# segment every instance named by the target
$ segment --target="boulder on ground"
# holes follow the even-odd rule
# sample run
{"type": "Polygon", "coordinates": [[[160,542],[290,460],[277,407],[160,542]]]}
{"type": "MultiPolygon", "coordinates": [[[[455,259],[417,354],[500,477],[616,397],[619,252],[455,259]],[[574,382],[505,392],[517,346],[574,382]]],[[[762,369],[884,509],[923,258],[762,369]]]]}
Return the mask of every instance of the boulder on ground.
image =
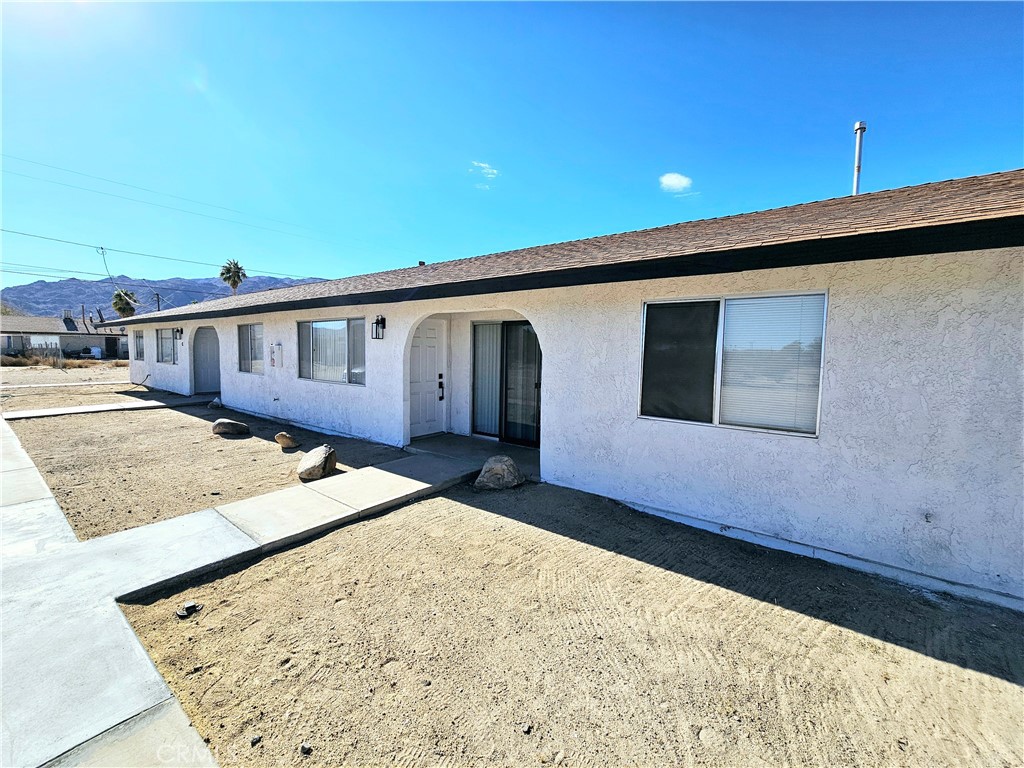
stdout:
{"type": "Polygon", "coordinates": [[[315,480],[330,475],[336,467],[337,459],[335,450],[330,446],[325,444],[308,452],[301,460],[298,467],[298,475],[301,480],[315,480]]]}
{"type": "Polygon", "coordinates": [[[295,448],[299,446],[299,441],[297,440],[287,432],[282,431],[275,435],[275,440],[282,448],[295,448]]]}
{"type": "Polygon", "coordinates": [[[515,487],[525,482],[526,478],[512,459],[504,454],[490,457],[486,462],[480,474],[475,482],[474,487],[478,489],[493,490],[500,490],[515,487]]]}
{"type": "Polygon", "coordinates": [[[233,420],[224,418],[220,418],[215,421],[212,426],[212,430],[214,434],[223,435],[246,435],[250,433],[250,429],[247,424],[233,420]]]}

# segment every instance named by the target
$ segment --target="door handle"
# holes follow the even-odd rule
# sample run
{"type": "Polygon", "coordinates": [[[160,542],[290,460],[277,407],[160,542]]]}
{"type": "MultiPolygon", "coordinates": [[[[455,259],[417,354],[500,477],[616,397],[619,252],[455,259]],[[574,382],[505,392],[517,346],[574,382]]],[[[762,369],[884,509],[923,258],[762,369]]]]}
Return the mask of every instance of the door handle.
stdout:
{"type": "Polygon", "coordinates": [[[445,388],[443,380],[438,380],[438,388],[439,392],[438,401],[443,401],[445,398],[445,388]]]}

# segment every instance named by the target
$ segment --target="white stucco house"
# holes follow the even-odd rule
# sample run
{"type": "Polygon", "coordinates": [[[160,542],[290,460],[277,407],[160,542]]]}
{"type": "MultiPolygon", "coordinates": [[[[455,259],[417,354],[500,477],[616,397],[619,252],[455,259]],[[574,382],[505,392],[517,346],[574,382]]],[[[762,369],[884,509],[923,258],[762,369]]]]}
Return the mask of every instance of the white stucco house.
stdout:
{"type": "Polygon", "coordinates": [[[317,283],[222,299],[116,321],[129,327],[132,381],[184,394],[218,391],[226,406],[321,430],[402,446],[421,435],[448,432],[538,446],[543,480],[614,498],[633,507],[733,536],[1016,607],[1024,607],[1024,477],[1022,473],[1022,368],[1024,364],[1024,171],[1017,170],[317,283]]]}

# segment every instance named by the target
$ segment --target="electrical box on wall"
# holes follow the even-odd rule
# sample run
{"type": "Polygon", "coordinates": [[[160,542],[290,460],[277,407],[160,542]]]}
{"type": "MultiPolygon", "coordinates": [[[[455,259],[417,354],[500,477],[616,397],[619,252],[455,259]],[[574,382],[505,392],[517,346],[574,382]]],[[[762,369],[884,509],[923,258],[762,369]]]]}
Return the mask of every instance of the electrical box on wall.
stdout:
{"type": "Polygon", "coordinates": [[[270,367],[279,367],[283,365],[283,347],[281,343],[277,343],[270,346],[270,367]]]}

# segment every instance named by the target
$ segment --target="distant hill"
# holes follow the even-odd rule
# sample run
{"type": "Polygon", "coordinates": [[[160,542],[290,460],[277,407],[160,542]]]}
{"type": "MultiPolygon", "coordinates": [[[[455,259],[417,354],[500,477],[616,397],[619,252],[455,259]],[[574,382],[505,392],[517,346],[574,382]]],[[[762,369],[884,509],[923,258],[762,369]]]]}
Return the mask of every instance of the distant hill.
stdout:
{"type": "MultiPolygon", "coordinates": [[[[86,313],[96,315],[98,307],[107,321],[117,317],[110,303],[114,290],[111,280],[87,281],[72,278],[56,281],[37,281],[29,284],[3,288],[0,295],[3,304],[15,308],[24,314],[39,316],[59,316],[64,309],[70,309],[79,317],[83,303],[86,313]]],[[[173,278],[147,281],[120,275],[113,278],[113,284],[134,293],[141,306],[137,308],[137,313],[156,311],[155,293],[159,293],[161,309],[184,306],[194,302],[230,296],[230,288],[218,278],[173,278]]],[[[318,280],[251,276],[238,289],[239,294],[251,293],[313,282],[318,280]]]]}

